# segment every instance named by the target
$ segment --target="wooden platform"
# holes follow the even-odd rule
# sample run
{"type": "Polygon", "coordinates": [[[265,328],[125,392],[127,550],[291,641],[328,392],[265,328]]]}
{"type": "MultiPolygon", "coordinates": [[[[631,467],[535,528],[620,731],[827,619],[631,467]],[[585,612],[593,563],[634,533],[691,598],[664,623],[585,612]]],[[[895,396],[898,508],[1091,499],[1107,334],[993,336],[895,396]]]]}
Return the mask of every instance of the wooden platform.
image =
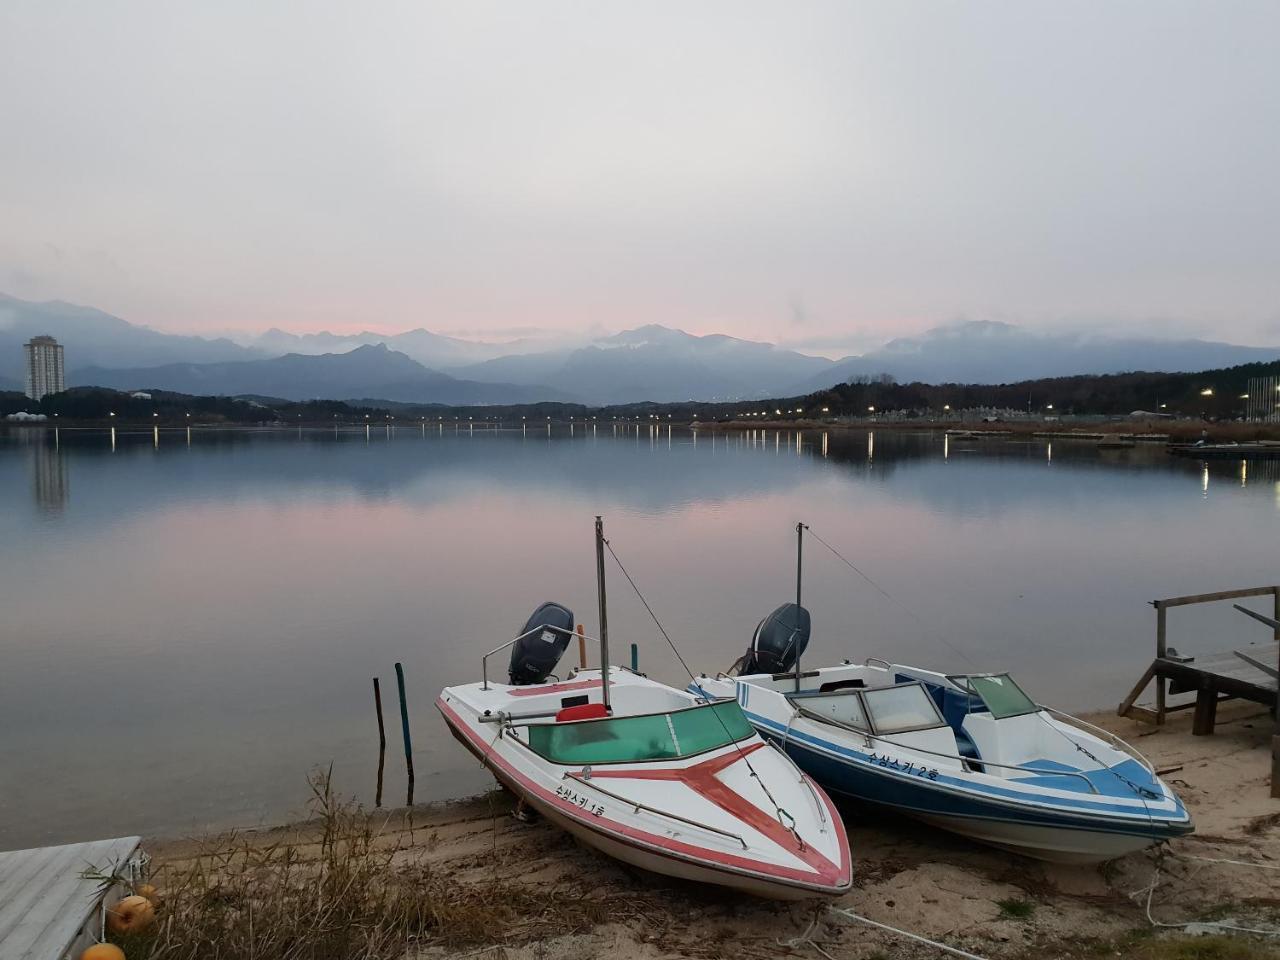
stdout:
{"type": "MultiPolygon", "coordinates": [[[[1169,696],[1195,692],[1197,696],[1194,704],[1165,705],[1162,711],[1167,712],[1194,707],[1196,711],[1193,729],[1195,735],[1212,734],[1215,725],[1217,703],[1227,699],[1245,699],[1275,708],[1277,700],[1277,682],[1230,650],[1196,657],[1192,661],[1184,663],[1166,658],[1156,658],[1140,682],[1143,689],[1153,680],[1168,681],[1167,692],[1169,696]]],[[[1244,645],[1239,650],[1262,663],[1276,663],[1280,656],[1280,643],[1244,645]]],[[[1129,703],[1121,715],[1148,719],[1159,724],[1164,719],[1157,712],[1129,703]]]]}
{"type": "Polygon", "coordinates": [[[100,933],[102,904],[113,905],[123,891],[84,874],[115,874],[138,852],[140,837],[127,837],[48,847],[0,852],[0,957],[4,960],[74,960],[100,933]]]}
{"type": "Polygon", "coordinates": [[[1280,584],[1151,601],[1157,612],[1156,639],[1156,657],[1117,709],[1120,715],[1162,724],[1168,712],[1194,707],[1193,735],[1213,734],[1218,703],[1228,699],[1245,699],[1270,707],[1277,723],[1272,739],[1272,772],[1271,795],[1280,799],[1280,711],[1278,707],[1277,666],[1280,662],[1280,584]],[[1235,609],[1266,625],[1272,634],[1272,642],[1243,644],[1236,649],[1184,658],[1176,655],[1167,645],[1167,616],[1170,608],[1266,596],[1272,597],[1274,616],[1270,617],[1236,603],[1235,609]],[[1136,701],[1153,682],[1155,686],[1155,709],[1139,706],[1136,701]],[[1169,705],[1168,696],[1196,692],[1195,702],[1169,705]]]}

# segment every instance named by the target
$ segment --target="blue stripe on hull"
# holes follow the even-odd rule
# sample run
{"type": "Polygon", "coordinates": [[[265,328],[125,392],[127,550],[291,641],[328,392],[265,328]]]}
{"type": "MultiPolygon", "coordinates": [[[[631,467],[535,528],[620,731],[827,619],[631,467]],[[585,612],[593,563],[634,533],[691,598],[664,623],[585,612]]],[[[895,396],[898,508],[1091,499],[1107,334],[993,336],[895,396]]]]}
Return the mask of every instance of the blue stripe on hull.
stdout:
{"type": "MultiPolygon", "coordinates": [[[[764,738],[782,744],[782,734],[787,732],[786,749],[800,767],[833,792],[928,815],[997,821],[1020,825],[1090,831],[1148,838],[1153,842],[1191,832],[1192,825],[1179,801],[1176,816],[1150,814],[1143,820],[1141,812],[1092,799],[1051,798],[1055,807],[1038,806],[1036,799],[1011,790],[982,784],[971,784],[958,777],[945,775],[936,781],[881,769],[862,752],[787,727],[759,714],[744,710],[748,720],[764,738]],[[1075,814],[1063,807],[1075,808],[1075,814]]],[[[740,702],[751,685],[739,682],[737,689],[740,702]]],[[[697,684],[690,684],[689,691],[701,696],[710,696],[697,684]]],[[[1059,777],[1034,778],[1051,782],[1037,786],[1054,786],[1059,777]]]]}
{"type": "MultiPolygon", "coordinates": [[[[1155,841],[1186,833],[1189,828],[1181,824],[1158,820],[1143,825],[1107,822],[1099,819],[1082,819],[1054,811],[1038,810],[1031,806],[992,802],[979,796],[934,788],[923,777],[919,781],[880,773],[869,764],[839,760],[788,738],[784,748],[801,768],[827,789],[840,794],[893,807],[904,811],[936,816],[995,821],[1030,826],[1121,834],[1146,838],[1155,841]]],[[[763,736],[780,744],[782,739],[774,732],[758,728],[763,736]]]]}

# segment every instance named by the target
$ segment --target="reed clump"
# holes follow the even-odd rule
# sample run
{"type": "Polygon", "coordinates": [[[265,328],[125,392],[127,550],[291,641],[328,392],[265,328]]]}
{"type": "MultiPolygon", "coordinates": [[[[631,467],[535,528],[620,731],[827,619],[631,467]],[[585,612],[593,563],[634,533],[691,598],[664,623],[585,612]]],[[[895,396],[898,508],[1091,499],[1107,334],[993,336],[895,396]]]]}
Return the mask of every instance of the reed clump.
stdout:
{"type": "Polygon", "coordinates": [[[598,905],[579,900],[554,900],[497,880],[481,884],[459,884],[404,855],[406,847],[382,834],[380,823],[354,803],[336,799],[327,772],[311,778],[313,819],[298,837],[266,843],[248,838],[205,841],[191,858],[162,867],[155,878],[162,898],[157,924],[146,933],[116,939],[131,960],[396,960],[416,946],[516,942],[581,928],[598,921],[598,905]]]}

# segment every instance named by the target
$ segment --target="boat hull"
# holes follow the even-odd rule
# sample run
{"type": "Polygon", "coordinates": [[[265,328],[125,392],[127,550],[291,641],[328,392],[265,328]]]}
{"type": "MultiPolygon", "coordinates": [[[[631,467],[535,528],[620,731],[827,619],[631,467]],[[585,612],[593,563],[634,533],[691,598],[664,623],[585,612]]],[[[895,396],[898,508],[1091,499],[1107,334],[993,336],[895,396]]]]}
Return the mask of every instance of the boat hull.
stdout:
{"type": "Polygon", "coordinates": [[[967,791],[948,788],[922,778],[908,779],[881,772],[875,764],[832,757],[828,753],[808,747],[789,737],[785,740],[749,712],[748,717],[766,739],[777,741],[796,762],[830,793],[883,806],[955,833],[1035,859],[1066,863],[1094,863],[1123,856],[1170,838],[1192,832],[1190,818],[1183,821],[1121,819],[1038,809],[1029,804],[977,796],[967,791]]]}
{"type": "MultiPolygon", "coordinates": [[[[851,867],[846,861],[841,868],[841,875],[824,883],[807,883],[799,880],[769,876],[729,864],[717,864],[674,848],[680,845],[662,845],[660,837],[651,842],[567,814],[543,786],[526,776],[482,739],[463,718],[441,699],[436,704],[451,732],[495,777],[501,784],[556,826],[568,832],[584,844],[622,862],[658,874],[692,882],[715,884],[764,898],[779,900],[801,900],[839,895],[852,887],[851,867]]],[[[838,810],[820,790],[815,794],[825,806],[829,820],[839,832],[842,847],[847,851],[847,840],[838,810]]]]}

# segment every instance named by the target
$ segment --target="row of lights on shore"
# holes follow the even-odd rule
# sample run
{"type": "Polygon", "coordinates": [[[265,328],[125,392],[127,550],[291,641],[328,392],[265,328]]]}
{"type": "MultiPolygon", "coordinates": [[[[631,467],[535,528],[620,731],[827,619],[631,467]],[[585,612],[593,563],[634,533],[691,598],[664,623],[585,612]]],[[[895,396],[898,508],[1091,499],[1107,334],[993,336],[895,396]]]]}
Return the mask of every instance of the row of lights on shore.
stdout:
{"type": "MultiPolygon", "coordinates": [[[[804,414],[803,407],[785,410],[777,409],[773,411],[774,415],[804,414]]],[[[747,417],[763,417],[769,415],[768,411],[760,411],[735,414],[736,418],[747,417]]],[[[1205,387],[1198,392],[1201,397],[1211,397],[1215,395],[1214,387],[1205,387]]],[[[867,408],[867,413],[876,413],[876,407],[870,404],[867,408]]],[[[1251,397],[1248,393],[1239,394],[1239,399],[1246,400],[1251,397]]],[[[649,414],[648,419],[661,419],[661,414],[649,414]]],[[[942,408],[943,412],[948,412],[952,409],[949,404],[944,404],[942,408]]],[[[830,413],[829,407],[824,406],[819,411],[824,414],[830,413]]],[[[1054,403],[1047,403],[1046,410],[1054,410],[1054,403]]],[[[1167,409],[1167,403],[1158,403],[1159,409],[1167,409]]],[[[395,416],[385,415],[385,419],[396,420],[395,416]]],[[[113,410],[108,416],[113,418],[117,415],[113,410]]],[[[153,412],[153,419],[159,416],[158,412],[153,412]]],[[[673,414],[667,413],[666,418],[671,419],[673,414]]],[[[370,419],[370,414],[363,415],[366,420],[370,419]]],[[[594,422],[598,419],[595,415],[590,418],[594,422]]],[[[545,421],[551,421],[553,417],[547,416],[545,421]]],[[[438,416],[438,421],[444,421],[443,416],[438,416]]],[[[474,417],[468,416],[467,421],[473,421],[474,417]]],[[[521,421],[527,421],[527,416],[522,416],[521,421]]],[[[332,415],[335,420],[339,418],[339,414],[332,415]]],[[[1276,391],[1280,394],[1280,386],[1276,386],[1276,391]]],[[[190,412],[185,414],[186,418],[191,418],[190,412]]],[[[569,421],[574,421],[576,417],[570,416],[569,421]]],[[[630,419],[636,420],[640,419],[638,415],[630,419]]],[[[424,416],[419,419],[426,422],[427,418],[424,416]]],[[[612,420],[619,420],[618,416],[613,416],[612,420]]],[[[460,418],[454,418],[454,422],[460,422],[460,418]]],[[[696,412],[691,418],[698,419],[696,412]]],[[[298,414],[298,418],[302,418],[302,414],[298,414]]],[[[53,417],[59,417],[56,412],[53,417]]],[[[626,420],[625,415],[621,420],[626,420]]],[[[487,417],[484,422],[489,422],[487,417]]],[[[583,422],[587,421],[584,416],[583,422]]]]}

